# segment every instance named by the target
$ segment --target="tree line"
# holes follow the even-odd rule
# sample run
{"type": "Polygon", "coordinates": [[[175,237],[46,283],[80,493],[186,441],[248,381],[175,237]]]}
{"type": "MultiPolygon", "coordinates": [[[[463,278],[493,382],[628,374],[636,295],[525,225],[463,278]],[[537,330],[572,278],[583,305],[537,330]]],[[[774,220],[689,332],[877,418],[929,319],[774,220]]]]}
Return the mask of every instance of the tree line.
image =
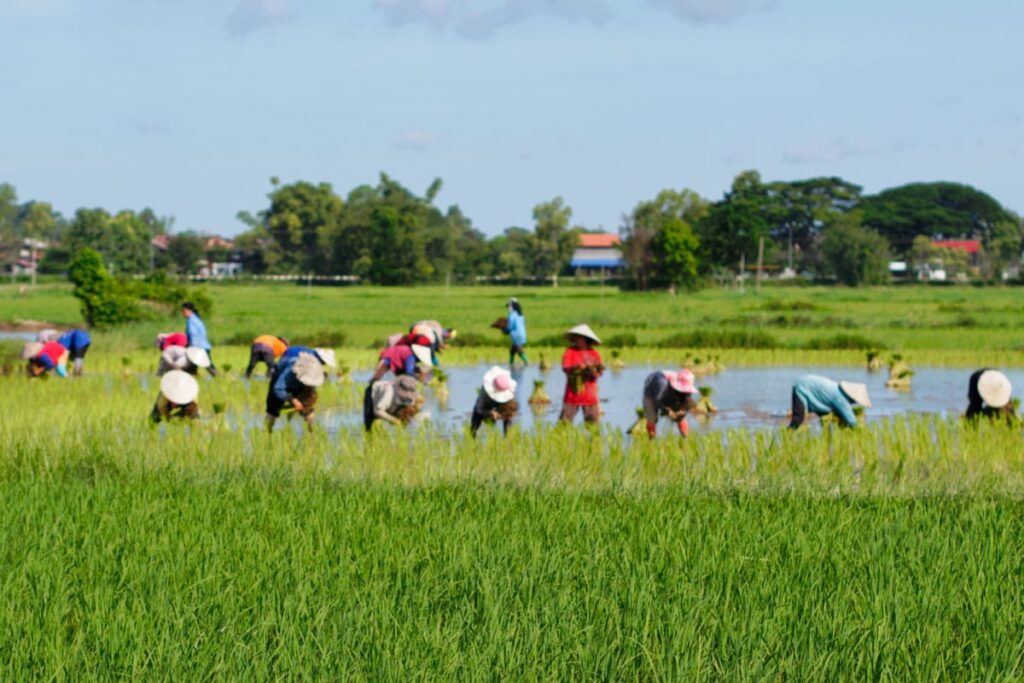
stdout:
{"type": "MultiPolygon", "coordinates": [[[[912,183],[867,196],[859,185],[833,176],[790,181],[764,181],[755,170],[740,173],[721,198],[713,202],[688,189],[666,189],[641,202],[623,216],[619,230],[625,264],[620,283],[629,289],[693,288],[709,282],[729,280],[761,260],[765,269],[854,285],[886,282],[891,260],[960,262],[964,255],[944,252],[931,241],[938,239],[972,239],[981,242],[980,275],[994,277],[1019,264],[1024,238],[1024,221],[977,188],[949,182],[912,183]]],[[[543,281],[569,272],[569,263],[584,227],[572,223],[572,209],[559,196],[534,206],[532,227],[511,227],[488,239],[455,204],[443,209],[434,204],[443,184],[438,178],[420,196],[383,173],[376,185],[360,185],[343,197],[328,183],[271,181],[267,207],[237,214],[246,229],[234,239],[234,248],[205,256],[211,260],[239,260],[249,274],[353,275],[373,284],[398,285],[440,281],[473,282],[482,277],[518,282],[543,281]]],[[[13,186],[0,184],[0,238],[7,245],[29,236],[54,242],[39,267],[42,272],[65,273],[72,256],[87,246],[97,251],[110,273],[150,273],[161,269],[190,274],[204,254],[204,239],[195,232],[171,233],[174,219],[158,216],[153,210],[109,212],[98,208],[82,208],[66,219],[44,202],[18,203],[13,186]],[[152,239],[163,234],[167,249],[154,249],[152,239]]]]}

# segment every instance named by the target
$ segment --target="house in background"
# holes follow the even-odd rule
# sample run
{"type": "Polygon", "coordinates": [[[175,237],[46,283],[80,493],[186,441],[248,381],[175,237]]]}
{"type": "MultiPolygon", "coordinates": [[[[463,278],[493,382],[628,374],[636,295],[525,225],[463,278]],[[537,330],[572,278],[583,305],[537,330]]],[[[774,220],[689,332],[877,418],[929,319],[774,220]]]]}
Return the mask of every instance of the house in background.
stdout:
{"type": "Polygon", "coordinates": [[[582,233],[579,237],[579,243],[570,262],[570,266],[578,276],[614,274],[624,268],[624,262],[621,251],[621,240],[617,235],[604,233],[582,233]]]}
{"type": "Polygon", "coordinates": [[[977,240],[952,240],[942,239],[940,240],[932,240],[931,246],[949,249],[966,253],[968,257],[968,263],[972,268],[976,268],[980,267],[981,242],[977,240]]]}

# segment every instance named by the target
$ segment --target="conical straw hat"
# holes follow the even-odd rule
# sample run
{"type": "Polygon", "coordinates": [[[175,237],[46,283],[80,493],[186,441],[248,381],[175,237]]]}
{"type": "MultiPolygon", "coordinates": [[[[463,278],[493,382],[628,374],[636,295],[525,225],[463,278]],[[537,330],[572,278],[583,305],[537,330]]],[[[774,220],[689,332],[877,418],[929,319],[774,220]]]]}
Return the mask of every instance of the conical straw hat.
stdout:
{"type": "Polygon", "coordinates": [[[846,381],[844,380],[839,383],[842,390],[846,395],[856,403],[867,408],[873,407],[865,384],[846,381]]]}
{"type": "Polygon", "coordinates": [[[311,354],[305,352],[300,354],[293,366],[293,371],[298,380],[303,384],[310,387],[317,387],[323,384],[325,379],[325,375],[322,364],[318,358],[311,354]]]}
{"type": "Polygon", "coordinates": [[[411,348],[418,361],[425,365],[431,365],[433,364],[431,347],[417,344],[413,344],[411,348]]]}
{"type": "Polygon", "coordinates": [[[36,356],[43,348],[43,344],[39,342],[28,342],[23,347],[20,354],[21,360],[28,360],[36,356]]]}
{"type": "Polygon", "coordinates": [[[204,349],[197,347],[187,347],[185,353],[187,359],[194,365],[199,368],[209,368],[211,364],[211,361],[208,353],[204,349]]]}
{"type": "Polygon", "coordinates": [[[1007,405],[1011,399],[1012,391],[1012,386],[1008,378],[1001,372],[994,370],[987,370],[980,375],[978,382],[978,393],[988,407],[999,409],[1007,405]]]}
{"type": "Polygon", "coordinates": [[[172,403],[178,405],[186,405],[195,401],[199,393],[199,384],[193,376],[183,371],[173,370],[164,374],[160,382],[160,390],[164,397],[172,403]]]}
{"type": "Polygon", "coordinates": [[[582,324],[574,327],[567,332],[567,335],[574,335],[586,338],[592,341],[596,344],[602,344],[600,339],[587,324],[582,324]]]}

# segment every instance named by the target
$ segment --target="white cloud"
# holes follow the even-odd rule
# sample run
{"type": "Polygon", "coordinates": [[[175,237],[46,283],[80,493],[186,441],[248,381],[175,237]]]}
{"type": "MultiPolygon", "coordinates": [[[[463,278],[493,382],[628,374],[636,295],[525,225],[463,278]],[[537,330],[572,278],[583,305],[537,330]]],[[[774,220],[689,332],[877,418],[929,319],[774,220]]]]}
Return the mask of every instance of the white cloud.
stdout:
{"type": "Polygon", "coordinates": [[[535,16],[546,16],[575,21],[585,21],[598,25],[604,23],[611,15],[607,0],[374,0],[375,7],[384,13],[392,24],[426,23],[438,30],[453,28],[461,36],[473,39],[487,39],[508,26],[520,23],[535,16]]]}
{"type": "Polygon", "coordinates": [[[233,35],[239,37],[256,31],[281,25],[293,19],[296,14],[295,0],[238,0],[237,4],[227,18],[225,24],[228,31],[233,35]]]}
{"type": "Polygon", "coordinates": [[[682,20],[694,23],[726,23],[734,20],[753,10],[767,10],[773,8],[776,0],[649,0],[650,5],[667,10],[682,20]]]}
{"type": "Polygon", "coordinates": [[[400,137],[396,143],[397,148],[409,150],[424,150],[429,148],[435,144],[439,139],[436,134],[426,131],[414,129],[404,132],[400,137]]]}

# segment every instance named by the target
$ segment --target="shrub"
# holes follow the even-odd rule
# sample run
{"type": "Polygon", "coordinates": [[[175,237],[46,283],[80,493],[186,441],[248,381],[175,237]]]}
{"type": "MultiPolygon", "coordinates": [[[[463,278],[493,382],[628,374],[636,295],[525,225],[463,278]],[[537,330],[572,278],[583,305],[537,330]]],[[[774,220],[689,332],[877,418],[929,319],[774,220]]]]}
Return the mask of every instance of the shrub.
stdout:
{"type": "Polygon", "coordinates": [[[604,345],[609,348],[621,348],[634,347],[638,345],[638,341],[636,335],[630,332],[625,333],[619,333],[611,336],[604,340],[604,345]]]}
{"type": "Polygon", "coordinates": [[[450,340],[449,345],[453,347],[472,348],[498,346],[502,346],[507,343],[507,339],[503,337],[497,337],[493,335],[486,335],[474,332],[460,332],[454,339],[450,340]]]}
{"type": "Polygon", "coordinates": [[[711,348],[734,349],[742,348],[759,349],[766,349],[777,348],[779,344],[776,338],[762,330],[699,330],[691,332],[675,334],[661,341],[658,346],[662,348],[711,348]]]}
{"type": "Polygon", "coordinates": [[[800,348],[814,350],[853,350],[876,351],[887,347],[876,340],[855,334],[840,333],[831,336],[815,338],[806,343],[798,346],[800,348]]]}
{"type": "Polygon", "coordinates": [[[772,300],[765,302],[758,307],[761,310],[772,312],[788,312],[811,311],[821,310],[821,307],[814,303],[809,301],[784,301],[772,300]]]}
{"type": "Polygon", "coordinates": [[[301,340],[306,346],[330,348],[345,346],[348,339],[347,334],[341,330],[321,330],[305,335],[301,335],[301,340]]]}

